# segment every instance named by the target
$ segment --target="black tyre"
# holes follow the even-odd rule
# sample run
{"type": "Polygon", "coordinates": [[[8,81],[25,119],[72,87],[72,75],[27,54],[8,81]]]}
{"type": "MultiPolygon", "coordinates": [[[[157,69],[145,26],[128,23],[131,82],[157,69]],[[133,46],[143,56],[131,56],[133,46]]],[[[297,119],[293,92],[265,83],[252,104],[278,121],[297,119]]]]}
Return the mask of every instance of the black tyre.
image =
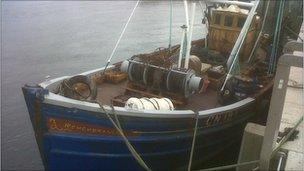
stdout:
{"type": "Polygon", "coordinates": [[[78,75],[66,80],[65,81],[63,84],[64,90],[63,94],[64,96],[76,99],[85,100],[95,100],[97,95],[97,89],[96,85],[91,79],[86,76],[82,75],[78,75]],[[80,90],[76,89],[78,88],[82,90],[80,90]]]}

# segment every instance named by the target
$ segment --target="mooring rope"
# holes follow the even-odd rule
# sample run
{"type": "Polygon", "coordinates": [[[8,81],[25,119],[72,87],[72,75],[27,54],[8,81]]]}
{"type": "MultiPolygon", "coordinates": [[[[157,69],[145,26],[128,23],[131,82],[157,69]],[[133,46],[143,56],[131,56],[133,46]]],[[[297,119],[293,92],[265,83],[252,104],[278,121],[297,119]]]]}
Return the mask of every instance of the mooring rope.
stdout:
{"type": "MultiPolygon", "coordinates": [[[[270,159],[271,157],[272,159],[279,150],[287,141],[298,127],[303,121],[303,115],[295,124],[295,126],[289,131],[287,135],[283,137],[283,138],[275,148],[275,149],[272,151],[270,159]]],[[[259,160],[256,160],[252,161],[245,162],[229,165],[222,166],[210,168],[198,170],[199,171],[209,171],[224,170],[232,168],[236,168],[236,167],[248,165],[253,164],[257,164],[261,161],[259,160]]],[[[259,168],[257,165],[257,167],[252,170],[255,170],[259,168]]]]}
{"type": "Polygon", "coordinates": [[[138,0],[133,9],[123,29],[114,47],[110,56],[107,61],[107,64],[106,65],[103,73],[105,72],[112,59],[121,40],[123,35],[124,35],[126,29],[135,11],[140,1],[141,0],[138,0]]]}
{"type": "Polygon", "coordinates": [[[107,111],[104,108],[102,104],[98,101],[96,101],[97,103],[106,115],[116,129],[119,133],[123,139],[125,143],[132,155],[136,160],[144,169],[148,171],[152,171],[147,165],[135,149],[129,141],[123,132],[123,131],[120,124],[115,111],[113,106],[111,106],[112,112],[114,115],[116,122],[114,122],[114,121],[107,111]]]}
{"type": "Polygon", "coordinates": [[[286,136],[284,136],[272,152],[271,154],[271,158],[274,157],[274,156],[279,150],[287,141],[291,136],[297,128],[302,122],[303,120],[303,115],[295,124],[294,128],[293,126],[292,128],[288,133],[286,136]]]}
{"type": "Polygon", "coordinates": [[[211,171],[224,170],[232,168],[235,168],[240,166],[244,166],[252,164],[256,164],[259,163],[259,160],[253,160],[255,161],[250,161],[236,164],[221,166],[212,168],[197,170],[200,171],[211,171]]]}
{"type": "Polygon", "coordinates": [[[303,42],[303,40],[300,35],[296,33],[290,28],[286,25],[283,27],[285,28],[291,33],[295,36],[297,36],[298,39],[303,42]]]}
{"type": "Polygon", "coordinates": [[[302,43],[304,41],[300,35],[301,34],[298,34],[295,32],[290,28],[286,25],[283,27],[286,28],[289,32],[295,36],[297,36],[297,37],[302,43]]]}
{"type": "Polygon", "coordinates": [[[193,157],[194,150],[196,138],[198,123],[199,118],[199,114],[197,111],[195,125],[193,136],[192,144],[191,148],[189,161],[188,165],[188,169],[186,170],[191,171],[191,169],[193,157]]]}

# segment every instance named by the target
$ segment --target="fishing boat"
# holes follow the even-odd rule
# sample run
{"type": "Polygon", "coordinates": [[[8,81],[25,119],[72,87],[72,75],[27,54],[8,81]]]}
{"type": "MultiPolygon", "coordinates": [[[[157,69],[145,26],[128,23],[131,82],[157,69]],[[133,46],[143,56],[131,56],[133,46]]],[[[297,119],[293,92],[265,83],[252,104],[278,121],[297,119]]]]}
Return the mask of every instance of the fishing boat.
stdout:
{"type": "MultiPolygon", "coordinates": [[[[188,14],[188,2],[184,1],[186,16],[186,23],[181,27],[182,33],[181,44],[158,49],[150,53],[133,55],[118,63],[110,64],[118,42],[114,48],[113,52],[104,67],[72,76],[65,76],[43,82],[37,85],[24,85],[22,89],[43,163],[46,170],[161,170],[186,169],[190,170],[218,153],[236,141],[240,141],[244,127],[249,121],[253,121],[263,114],[262,110],[267,108],[273,84],[273,76],[277,59],[280,53],[280,49],[277,44],[280,38],[279,27],[274,27],[274,34],[266,34],[265,29],[268,7],[278,8],[277,16],[274,20],[274,24],[281,25],[285,0],[279,1],[265,1],[261,2],[257,0],[250,2],[228,1],[207,1],[203,21],[208,27],[208,36],[204,39],[192,40],[192,32],[194,23],[195,1],[190,2],[192,8],[190,18],[188,14]]],[[[139,2],[138,1],[119,39],[121,38],[139,2]]]]}

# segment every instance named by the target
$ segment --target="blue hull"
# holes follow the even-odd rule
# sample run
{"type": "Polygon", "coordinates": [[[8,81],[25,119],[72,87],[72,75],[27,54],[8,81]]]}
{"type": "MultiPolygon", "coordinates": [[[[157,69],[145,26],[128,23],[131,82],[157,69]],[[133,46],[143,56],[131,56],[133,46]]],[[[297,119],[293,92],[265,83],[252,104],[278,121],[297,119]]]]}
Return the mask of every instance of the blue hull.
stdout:
{"type": "MultiPolygon", "coordinates": [[[[104,113],[100,112],[93,112],[74,108],[70,108],[44,103],[44,94],[49,93],[40,87],[26,86],[22,88],[32,123],[43,162],[46,170],[144,170],[136,161],[129,151],[122,138],[115,131],[114,127],[104,113]]],[[[147,118],[141,117],[119,116],[118,118],[122,127],[130,142],[143,159],[152,170],[170,170],[179,168],[182,169],[187,167],[189,159],[195,121],[193,118],[147,118]]],[[[196,165],[213,156],[232,143],[240,140],[245,125],[248,121],[256,112],[254,109],[254,103],[239,110],[234,119],[228,122],[204,126],[208,118],[200,118],[196,144],[194,152],[193,165],[196,165]]]]}

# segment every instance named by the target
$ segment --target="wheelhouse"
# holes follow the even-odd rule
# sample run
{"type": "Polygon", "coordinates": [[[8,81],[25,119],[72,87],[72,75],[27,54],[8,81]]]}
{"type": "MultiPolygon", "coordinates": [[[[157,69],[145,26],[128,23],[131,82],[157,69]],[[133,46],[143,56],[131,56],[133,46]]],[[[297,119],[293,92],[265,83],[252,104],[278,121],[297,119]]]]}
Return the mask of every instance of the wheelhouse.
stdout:
{"type": "MultiPolygon", "coordinates": [[[[208,47],[210,50],[214,50],[219,52],[225,56],[228,56],[230,53],[246,20],[249,10],[243,9],[233,5],[228,6],[230,7],[219,7],[212,10],[210,20],[209,18],[210,23],[209,28],[208,43],[208,47]]],[[[256,14],[255,21],[251,25],[242,51],[240,57],[241,61],[248,57],[253,47],[256,33],[259,28],[260,22],[260,18],[256,14]]]]}

